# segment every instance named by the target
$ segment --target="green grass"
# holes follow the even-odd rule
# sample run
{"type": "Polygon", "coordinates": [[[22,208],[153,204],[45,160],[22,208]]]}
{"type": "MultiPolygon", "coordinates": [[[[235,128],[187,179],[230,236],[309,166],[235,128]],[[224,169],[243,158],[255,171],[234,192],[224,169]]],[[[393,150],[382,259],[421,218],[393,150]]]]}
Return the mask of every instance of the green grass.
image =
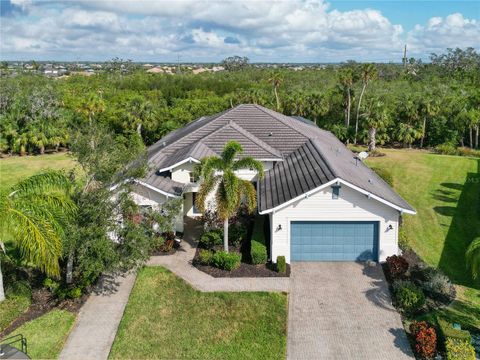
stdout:
{"type": "Polygon", "coordinates": [[[26,323],[13,332],[10,336],[17,334],[21,334],[27,339],[28,347],[28,355],[33,359],[53,359],[57,358],[70,331],[75,321],[75,314],[62,310],[53,310],[48,313],[36,319],[26,323]]]}
{"type": "Polygon", "coordinates": [[[168,359],[272,359],[286,358],[287,298],[286,294],[272,293],[202,293],[196,290],[164,268],[146,267],[139,272],[136,282],[110,354],[111,359],[147,358],[168,359]]]}
{"type": "Polygon", "coordinates": [[[0,331],[2,331],[14,320],[20,315],[27,310],[31,303],[30,297],[26,296],[12,296],[0,303],[0,331]]]}
{"type": "Polygon", "coordinates": [[[0,160],[0,191],[7,189],[22,179],[35,174],[46,169],[66,169],[68,170],[74,167],[74,159],[66,153],[58,153],[53,154],[34,156],[23,156],[25,157],[14,156],[0,160]]]}
{"type": "Polygon", "coordinates": [[[394,178],[394,188],[418,211],[416,216],[404,215],[404,230],[409,244],[421,258],[431,265],[439,268],[444,272],[458,285],[459,297],[450,307],[441,311],[444,316],[461,323],[480,328],[480,284],[474,281],[465,264],[465,251],[472,240],[480,234],[480,159],[455,156],[438,155],[416,150],[396,150],[382,149],[388,156],[368,159],[368,164],[375,167],[388,168],[394,178]]]}

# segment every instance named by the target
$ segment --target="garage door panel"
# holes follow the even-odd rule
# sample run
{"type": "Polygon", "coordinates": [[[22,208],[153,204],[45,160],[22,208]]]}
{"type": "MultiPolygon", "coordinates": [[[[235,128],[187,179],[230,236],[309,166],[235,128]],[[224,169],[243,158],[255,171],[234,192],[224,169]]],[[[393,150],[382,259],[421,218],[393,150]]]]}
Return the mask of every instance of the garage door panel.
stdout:
{"type": "Polygon", "coordinates": [[[291,223],[291,261],[345,261],[364,260],[371,259],[376,260],[377,256],[378,238],[378,222],[362,222],[354,221],[346,222],[296,221],[291,223]]]}

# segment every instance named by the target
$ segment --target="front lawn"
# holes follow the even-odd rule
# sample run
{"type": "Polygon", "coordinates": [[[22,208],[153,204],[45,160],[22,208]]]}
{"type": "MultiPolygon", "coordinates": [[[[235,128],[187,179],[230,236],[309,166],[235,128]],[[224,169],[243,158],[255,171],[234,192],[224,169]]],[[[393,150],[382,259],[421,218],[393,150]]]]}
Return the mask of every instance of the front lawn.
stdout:
{"type": "Polygon", "coordinates": [[[53,310],[48,313],[43,315],[36,319],[28,322],[21,326],[7,337],[18,334],[22,334],[27,339],[28,349],[28,355],[33,359],[56,359],[59,355],[75,320],[75,314],[62,310],[53,310]]]}
{"type": "Polygon", "coordinates": [[[0,333],[12,322],[20,315],[26,311],[29,307],[31,303],[30,297],[25,294],[20,294],[9,297],[0,303],[0,333]]]}
{"type": "Polygon", "coordinates": [[[278,293],[203,293],[195,290],[186,283],[164,268],[154,267],[147,267],[140,270],[109,356],[114,359],[145,358],[181,359],[277,359],[286,357],[287,295],[278,293]]]}
{"type": "Polygon", "coordinates": [[[418,212],[416,216],[405,215],[403,228],[409,244],[420,257],[429,264],[439,268],[450,277],[452,281],[458,285],[457,290],[459,294],[451,306],[440,312],[454,322],[480,328],[480,286],[478,282],[474,282],[465,264],[465,251],[472,240],[480,234],[480,159],[455,156],[438,155],[416,150],[397,150],[381,149],[387,156],[367,159],[369,165],[387,169],[392,173],[394,180],[394,187],[418,212]]]}

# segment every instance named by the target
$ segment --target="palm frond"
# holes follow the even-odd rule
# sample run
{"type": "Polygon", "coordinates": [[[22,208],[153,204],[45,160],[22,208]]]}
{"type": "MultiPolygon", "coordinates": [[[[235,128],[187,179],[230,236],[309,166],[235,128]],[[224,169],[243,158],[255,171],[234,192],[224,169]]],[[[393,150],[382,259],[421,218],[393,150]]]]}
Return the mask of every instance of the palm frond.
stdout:
{"type": "Polygon", "coordinates": [[[222,152],[221,157],[222,158],[224,163],[230,165],[232,164],[237,154],[239,154],[243,153],[243,148],[237,141],[231,140],[226,143],[222,152]]]}
{"type": "Polygon", "coordinates": [[[241,191],[242,195],[245,199],[247,207],[249,211],[249,212],[253,212],[255,209],[257,205],[256,200],[256,190],[254,186],[251,182],[246,180],[242,180],[241,182],[241,186],[242,190],[241,191]]]}
{"type": "Polygon", "coordinates": [[[235,162],[232,167],[233,170],[248,169],[252,169],[257,171],[259,179],[262,179],[264,175],[264,169],[263,164],[259,161],[255,160],[253,157],[247,156],[235,162]]]}
{"type": "Polygon", "coordinates": [[[208,196],[215,188],[219,182],[220,180],[220,176],[210,176],[209,178],[205,179],[204,180],[201,185],[199,190],[197,193],[196,202],[195,204],[200,211],[204,213],[206,206],[206,200],[208,196]]]}
{"type": "Polygon", "coordinates": [[[51,190],[58,190],[60,189],[66,192],[70,191],[71,185],[70,179],[62,171],[48,170],[29,177],[19,182],[11,188],[12,191],[10,196],[24,196],[30,194],[38,194],[47,192],[51,190]]]}
{"type": "Polygon", "coordinates": [[[211,156],[213,157],[205,157],[197,167],[195,167],[199,170],[195,170],[195,175],[198,175],[203,178],[207,178],[212,177],[215,173],[215,171],[223,171],[224,167],[224,163],[223,163],[222,159],[216,156],[211,156]]]}
{"type": "Polygon", "coordinates": [[[475,280],[480,274],[480,237],[478,237],[471,242],[467,250],[465,255],[466,257],[466,263],[467,267],[471,270],[472,274],[472,276],[475,280]]]}

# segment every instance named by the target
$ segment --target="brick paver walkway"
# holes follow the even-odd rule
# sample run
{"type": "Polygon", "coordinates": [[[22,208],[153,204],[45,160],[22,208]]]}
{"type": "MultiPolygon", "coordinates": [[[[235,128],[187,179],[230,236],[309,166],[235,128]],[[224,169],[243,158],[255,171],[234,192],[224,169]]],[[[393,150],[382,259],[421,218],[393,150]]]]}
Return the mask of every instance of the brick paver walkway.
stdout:
{"type": "Polygon", "coordinates": [[[316,263],[292,263],[291,286],[289,300],[289,311],[287,353],[287,359],[316,359],[329,360],[334,359],[345,360],[349,359],[390,360],[411,359],[413,356],[399,315],[392,306],[384,275],[379,265],[371,266],[350,262],[320,262],[316,263]]]}

